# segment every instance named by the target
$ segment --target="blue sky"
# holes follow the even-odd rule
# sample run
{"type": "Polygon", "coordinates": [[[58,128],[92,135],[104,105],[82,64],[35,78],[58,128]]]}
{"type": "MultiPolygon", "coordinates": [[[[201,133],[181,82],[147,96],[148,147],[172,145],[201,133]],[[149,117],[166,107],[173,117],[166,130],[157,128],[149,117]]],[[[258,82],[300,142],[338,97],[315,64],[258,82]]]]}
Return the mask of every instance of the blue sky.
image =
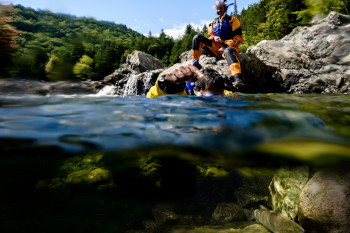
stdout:
{"type": "MultiPolygon", "coordinates": [[[[213,8],[214,0],[178,0],[171,1],[159,0],[71,0],[6,0],[14,5],[18,4],[35,9],[49,10],[58,13],[64,13],[77,16],[93,17],[98,20],[103,20],[113,22],[119,24],[124,24],[128,27],[138,32],[146,35],[150,32],[154,35],[160,34],[162,28],[166,34],[175,38],[183,35],[186,25],[191,24],[196,28],[201,28],[207,24],[217,16],[213,8]]],[[[237,0],[238,9],[239,11],[243,8],[247,8],[251,4],[259,2],[259,0],[237,0]]],[[[234,2],[229,0],[228,3],[234,2]]]]}

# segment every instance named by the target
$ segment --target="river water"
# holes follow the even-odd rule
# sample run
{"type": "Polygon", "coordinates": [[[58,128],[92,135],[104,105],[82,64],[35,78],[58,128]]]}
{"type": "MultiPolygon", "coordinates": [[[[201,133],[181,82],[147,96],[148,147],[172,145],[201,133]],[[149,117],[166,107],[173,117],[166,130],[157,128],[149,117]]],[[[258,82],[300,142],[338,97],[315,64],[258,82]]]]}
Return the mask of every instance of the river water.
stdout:
{"type": "MultiPolygon", "coordinates": [[[[141,183],[129,184],[136,181],[136,164],[152,155],[166,154],[176,161],[180,160],[190,164],[214,164],[228,168],[249,166],[254,167],[277,167],[292,164],[318,167],[327,166],[347,166],[350,161],[350,96],[266,94],[243,94],[237,93],[231,96],[204,97],[176,96],[171,95],[148,99],[144,96],[100,96],[96,95],[54,96],[0,96],[0,113],[1,175],[4,185],[0,190],[7,202],[2,204],[0,215],[5,216],[7,221],[2,232],[11,232],[17,230],[24,232],[39,232],[52,226],[58,227],[53,232],[66,231],[60,220],[76,232],[89,232],[93,229],[102,232],[116,232],[120,226],[130,219],[137,221],[141,212],[141,206],[148,206],[149,202],[144,201],[145,197],[137,204],[121,204],[109,196],[98,199],[134,210],[118,221],[109,215],[114,212],[106,205],[93,201],[78,191],[82,204],[71,196],[75,191],[69,188],[69,194],[63,190],[63,180],[70,185],[85,181],[82,174],[78,180],[69,182],[69,175],[85,169],[91,171],[101,171],[100,176],[104,183],[104,187],[132,187],[133,192],[144,192],[133,186],[149,187],[141,183]],[[75,207],[66,212],[55,205],[51,213],[47,202],[41,200],[53,196],[57,199],[57,193],[51,193],[55,186],[60,191],[58,196],[67,195],[75,201],[58,198],[58,205],[68,202],[75,207]],[[72,212],[82,209],[79,215],[90,211],[93,224],[85,222],[89,217],[76,217],[72,212]],[[68,215],[74,220],[63,220],[62,215],[68,215]],[[20,228],[17,221],[25,222],[26,227],[20,228]],[[100,209],[100,214],[85,205],[100,209]],[[33,196],[33,192],[40,196],[40,202],[33,196]],[[84,222],[79,228],[74,222],[84,222]],[[123,178],[116,178],[117,174],[123,174],[123,178]],[[118,223],[115,227],[108,219],[118,223]],[[22,213],[21,217],[17,216],[19,209],[22,213]],[[23,208],[32,209],[23,213],[23,208]]],[[[174,162],[177,170],[181,173],[181,163],[174,162]]],[[[152,174],[152,168],[148,168],[146,174],[152,174]]]]}
{"type": "MultiPolygon", "coordinates": [[[[143,96],[131,96],[127,97],[86,95],[80,96],[0,96],[0,135],[1,141],[16,142],[15,148],[38,148],[46,146],[53,146],[68,152],[115,151],[153,146],[174,146],[199,148],[205,150],[214,150],[220,153],[230,154],[270,144],[286,143],[285,150],[289,153],[288,142],[301,144],[307,147],[307,142],[332,145],[346,148],[350,141],[350,96],[332,96],[310,95],[299,96],[291,95],[255,95],[238,94],[227,97],[212,97],[164,96],[152,99],[148,99],[143,96]]],[[[3,149],[12,150],[13,143],[8,149],[5,144],[3,149]]],[[[305,161],[310,158],[294,157],[305,161]]]]}

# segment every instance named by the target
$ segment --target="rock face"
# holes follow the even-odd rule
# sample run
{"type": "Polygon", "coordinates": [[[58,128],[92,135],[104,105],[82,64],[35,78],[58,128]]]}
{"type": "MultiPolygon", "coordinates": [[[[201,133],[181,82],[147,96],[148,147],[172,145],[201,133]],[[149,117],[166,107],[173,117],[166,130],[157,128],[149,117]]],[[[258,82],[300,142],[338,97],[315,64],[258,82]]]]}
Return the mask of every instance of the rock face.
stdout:
{"type": "Polygon", "coordinates": [[[311,178],[303,189],[300,198],[299,214],[298,218],[300,223],[307,232],[317,232],[344,233],[349,232],[350,226],[350,172],[336,172],[328,170],[320,170],[311,178]]]}
{"type": "Polygon", "coordinates": [[[313,20],[313,27],[298,27],[293,30],[291,34],[278,41],[262,41],[256,45],[248,48],[248,52],[253,54],[267,65],[276,69],[275,75],[280,76],[283,81],[283,87],[290,93],[350,93],[350,16],[331,12],[328,17],[320,20],[313,20]]]}

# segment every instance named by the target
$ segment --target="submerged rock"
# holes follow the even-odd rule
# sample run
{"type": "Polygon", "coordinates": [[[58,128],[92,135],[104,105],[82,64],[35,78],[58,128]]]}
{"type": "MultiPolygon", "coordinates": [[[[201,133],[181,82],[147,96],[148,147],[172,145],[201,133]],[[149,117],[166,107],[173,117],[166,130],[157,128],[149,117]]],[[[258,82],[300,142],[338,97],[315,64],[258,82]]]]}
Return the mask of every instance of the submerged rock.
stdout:
{"type": "Polygon", "coordinates": [[[234,221],[244,220],[245,218],[243,211],[239,205],[235,203],[219,203],[216,208],[212,216],[212,223],[215,224],[222,224],[234,221]]]}
{"type": "Polygon", "coordinates": [[[339,233],[344,233],[349,232],[350,226],[350,171],[345,172],[326,170],[320,170],[309,180],[303,189],[300,198],[299,214],[298,218],[300,223],[307,232],[315,232],[320,233],[324,232],[339,233]]]}
{"type": "Polygon", "coordinates": [[[299,196],[302,190],[309,178],[309,169],[306,165],[305,167],[293,168],[282,168],[277,171],[270,184],[269,187],[271,198],[273,211],[279,212],[293,220],[295,220],[298,213],[299,196]]]}
{"type": "MultiPolygon", "coordinates": [[[[244,222],[240,224],[239,223],[234,226],[227,225],[209,226],[192,227],[180,226],[176,226],[163,229],[158,232],[167,233],[267,233],[271,232],[266,229],[266,228],[259,224],[249,223],[244,222]]],[[[142,232],[133,231],[131,232],[127,232],[130,233],[140,233],[142,232]]]]}

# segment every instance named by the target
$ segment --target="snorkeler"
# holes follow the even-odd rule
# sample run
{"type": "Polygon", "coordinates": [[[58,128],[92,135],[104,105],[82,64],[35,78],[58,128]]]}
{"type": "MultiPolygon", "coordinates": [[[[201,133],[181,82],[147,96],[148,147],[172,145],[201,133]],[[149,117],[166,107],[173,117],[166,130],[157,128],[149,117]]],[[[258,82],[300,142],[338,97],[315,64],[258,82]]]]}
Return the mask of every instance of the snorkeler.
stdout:
{"type": "Polygon", "coordinates": [[[192,65],[186,66],[181,66],[171,72],[167,74],[161,74],[158,78],[155,85],[148,91],[147,96],[149,98],[155,97],[168,94],[187,95],[186,88],[186,81],[194,82],[194,91],[195,95],[199,96],[203,96],[224,95],[232,94],[232,92],[224,90],[224,81],[222,76],[216,71],[212,69],[202,69],[201,71],[196,67],[192,65]]]}

